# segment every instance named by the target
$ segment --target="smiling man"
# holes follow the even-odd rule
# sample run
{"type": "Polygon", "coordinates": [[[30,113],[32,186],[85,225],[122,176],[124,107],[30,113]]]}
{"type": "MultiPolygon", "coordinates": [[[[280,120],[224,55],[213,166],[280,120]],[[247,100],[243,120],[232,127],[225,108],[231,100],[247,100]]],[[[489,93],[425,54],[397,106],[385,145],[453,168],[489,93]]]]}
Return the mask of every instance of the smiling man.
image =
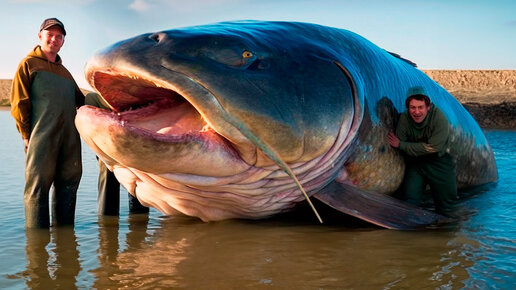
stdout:
{"type": "Polygon", "coordinates": [[[406,201],[417,206],[421,205],[426,185],[430,186],[437,212],[448,214],[457,198],[457,190],[454,163],[452,156],[447,151],[450,137],[449,123],[442,111],[432,104],[423,87],[417,86],[409,89],[407,98],[405,102],[407,109],[401,116],[395,134],[391,131],[388,136],[388,141],[390,145],[401,150],[405,154],[406,167],[404,180],[401,188],[406,201]]]}
{"type": "Polygon", "coordinates": [[[66,32],[63,23],[56,18],[47,18],[41,24],[38,36],[40,43],[20,62],[13,80],[10,99],[11,105],[11,113],[16,121],[16,126],[24,141],[26,154],[25,190],[24,195],[26,227],[33,228],[46,228],[50,227],[49,210],[49,190],[53,184],[52,216],[54,225],[73,225],[75,212],[76,194],[82,173],[81,150],[80,137],[74,125],[74,121],[77,107],[84,105],[84,97],[68,70],[62,65],[62,61],[58,53],[64,44],[66,32]]]}

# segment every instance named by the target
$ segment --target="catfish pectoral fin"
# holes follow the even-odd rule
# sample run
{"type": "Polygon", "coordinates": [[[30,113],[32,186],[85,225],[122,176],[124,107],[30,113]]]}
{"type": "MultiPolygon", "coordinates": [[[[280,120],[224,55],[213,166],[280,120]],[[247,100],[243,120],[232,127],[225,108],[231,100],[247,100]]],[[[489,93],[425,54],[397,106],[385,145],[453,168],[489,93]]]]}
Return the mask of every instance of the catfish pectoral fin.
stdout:
{"type": "Polygon", "coordinates": [[[313,196],[324,203],[337,210],[385,228],[401,230],[411,230],[421,228],[433,224],[439,224],[443,222],[448,222],[448,218],[438,214],[404,202],[388,195],[365,191],[357,188],[350,185],[333,182],[313,196]]]}

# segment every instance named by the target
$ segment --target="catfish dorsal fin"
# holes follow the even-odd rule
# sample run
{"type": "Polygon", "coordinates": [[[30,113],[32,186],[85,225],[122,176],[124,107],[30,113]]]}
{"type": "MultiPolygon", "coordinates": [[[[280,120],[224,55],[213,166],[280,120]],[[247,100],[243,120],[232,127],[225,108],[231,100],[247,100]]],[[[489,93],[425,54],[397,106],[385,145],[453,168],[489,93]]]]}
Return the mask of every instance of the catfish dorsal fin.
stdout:
{"type": "Polygon", "coordinates": [[[402,60],[407,63],[417,68],[417,64],[407,59],[402,57],[398,54],[393,52],[387,51],[389,54],[397,58],[402,60]]]}

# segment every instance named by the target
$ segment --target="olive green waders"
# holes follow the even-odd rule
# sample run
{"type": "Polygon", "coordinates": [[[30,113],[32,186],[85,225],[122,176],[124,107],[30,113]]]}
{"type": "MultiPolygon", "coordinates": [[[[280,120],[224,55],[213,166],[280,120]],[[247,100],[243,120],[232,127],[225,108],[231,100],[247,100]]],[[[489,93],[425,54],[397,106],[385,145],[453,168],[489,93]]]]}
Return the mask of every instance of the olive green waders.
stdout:
{"type": "Polygon", "coordinates": [[[74,83],[53,73],[41,71],[35,75],[31,87],[31,102],[32,106],[31,125],[31,133],[27,150],[25,175],[26,181],[24,195],[26,226],[30,228],[46,228],[50,227],[49,206],[49,191],[53,184],[51,209],[52,208],[52,225],[73,225],[74,221],[77,189],[82,175],[81,148],[80,138],[74,124],[76,111],[74,83]]]}
{"type": "Polygon", "coordinates": [[[409,203],[420,207],[423,200],[423,196],[427,185],[429,185],[435,205],[436,211],[445,214],[451,210],[457,198],[457,191],[454,165],[453,158],[447,153],[440,157],[436,153],[417,157],[407,158],[406,169],[403,184],[403,191],[405,195],[405,200],[409,203]]]}

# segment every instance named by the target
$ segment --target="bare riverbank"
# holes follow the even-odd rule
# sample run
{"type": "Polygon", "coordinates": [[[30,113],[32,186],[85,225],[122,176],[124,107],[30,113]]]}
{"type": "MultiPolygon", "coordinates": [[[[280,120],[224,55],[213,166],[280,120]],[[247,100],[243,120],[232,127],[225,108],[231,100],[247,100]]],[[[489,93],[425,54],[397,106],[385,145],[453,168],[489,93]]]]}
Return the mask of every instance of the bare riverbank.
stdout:
{"type": "MultiPolygon", "coordinates": [[[[431,78],[442,86],[461,102],[483,128],[516,129],[516,70],[422,70],[431,78]]],[[[0,80],[0,106],[9,106],[9,100],[11,80],[0,80]]]]}
{"type": "Polygon", "coordinates": [[[482,128],[511,129],[516,129],[516,70],[422,70],[429,76],[452,94],[456,98],[461,102],[477,121],[482,128]]]}

